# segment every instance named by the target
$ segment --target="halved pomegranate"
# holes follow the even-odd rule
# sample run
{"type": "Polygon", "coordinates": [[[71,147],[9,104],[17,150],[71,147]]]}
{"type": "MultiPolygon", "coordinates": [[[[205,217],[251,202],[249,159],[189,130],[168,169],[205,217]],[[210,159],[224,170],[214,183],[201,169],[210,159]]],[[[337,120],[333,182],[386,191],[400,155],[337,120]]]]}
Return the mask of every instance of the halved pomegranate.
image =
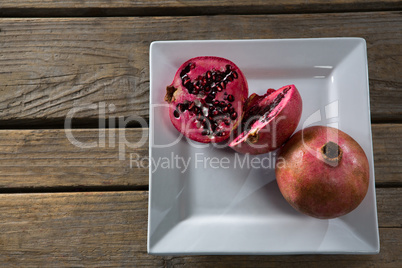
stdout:
{"type": "Polygon", "coordinates": [[[236,134],[234,140],[228,145],[238,152],[242,153],[257,154],[263,154],[274,150],[280,147],[294,132],[300,120],[302,111],[302,100],[297,88],[293,85],[288,85],[276,90],[268,89],[266,94],[261,96],[254,93],[249,97],[244,106],[244,113],[242,122],[237,130],[238,136],[236,134]]]}
{"type": "Polygon", "coordinates": [[[243,112],[243,106],[248,94],[248,87],[246,79],[240,69],[232,62],[223,58],[210,56],[194,57],[182,64],[176,73],[172,83],[166,90],[165,101],[170,104],[169,111],[170,118],[175,128],[187,137],[195,141],[206,143],[223,141],[229,138],[232,129],[236,128],[241,119],[243,112]]]}

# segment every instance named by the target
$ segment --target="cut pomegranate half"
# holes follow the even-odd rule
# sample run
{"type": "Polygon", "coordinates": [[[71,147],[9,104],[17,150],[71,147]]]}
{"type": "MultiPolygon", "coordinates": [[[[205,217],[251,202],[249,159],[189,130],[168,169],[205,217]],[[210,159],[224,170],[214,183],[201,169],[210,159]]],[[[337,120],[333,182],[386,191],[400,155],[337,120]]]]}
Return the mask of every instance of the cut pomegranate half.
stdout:
{"type": "Polygon", "coordinates": [[[254,93],[249,97],[244,106],[244,110],[243,119],[237,130],[238,136],[228,145],[239,153],[260,154],[270,152],[280,147],[292,134],[296,129],[301,117],[302,107],[302,100],[297,88],[293,85],[288,85],[276,90],[268,89],[266,94],[260,96],[254,93]]]}
{"type": "Polygon", "coordinates": [[[220,142],[228,139],[232,131],[239,124],[243,111],[243,107],[248,95],[248,87],[246,79],[240,69],[232,62],[224,58],[209,56],[193,58],[183,63],[177,71],[173,81],[166,89],[165,101],[170,104],[169,113],[171,121],[176,129],[190,139],[201,143],[220,142]]]}

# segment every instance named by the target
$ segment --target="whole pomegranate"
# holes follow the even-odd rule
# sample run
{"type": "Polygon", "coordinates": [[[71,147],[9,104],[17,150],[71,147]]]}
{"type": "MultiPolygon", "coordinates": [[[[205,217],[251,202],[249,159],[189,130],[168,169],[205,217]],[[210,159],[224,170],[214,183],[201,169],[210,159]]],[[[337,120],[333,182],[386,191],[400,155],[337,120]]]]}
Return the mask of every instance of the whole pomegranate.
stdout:
{"type": "Polygon", "coordinates": [[[177,71],[171,85],[167,86],[165,100],[170,104],[169,113],[170,119],[177,130],[192,140],[204,143],[216,142],[220,142],[228,139],[233,128],[237,126],[241,119],[244,103],[248,96],[248,87],[246,79],[240,69],[232,62],[224,58],[209,56],[191,58],[181,65],[177,71]]]}
{"type": "Polygon", "coordinates": [[[280,147],[293,133],[297,127],[301,117],[302,109],[302,100],[297,88],[293,85],[288,85],[277,90],[269,89],[265,95],[260,96],[256,94],[252,94],[245,103],[244,109],[244,113],[241,125],[237,128],[237,133],[241,133],[228,145],[239,153],[260,154],[270,152],[280,147]]]}
{"type": "Polygon", "coordinates": [[[361,146],[349,135],[337,129],[323,126],[314,126],[298,131],[284,146],[278,156],[276,167],[276,178],[280,191],[289,204],[302,213],[321,219],[329,219],[344,215],[355,209],[363,200],[368,190],[369,182],[369,165],[368,160],[361,146]]]}

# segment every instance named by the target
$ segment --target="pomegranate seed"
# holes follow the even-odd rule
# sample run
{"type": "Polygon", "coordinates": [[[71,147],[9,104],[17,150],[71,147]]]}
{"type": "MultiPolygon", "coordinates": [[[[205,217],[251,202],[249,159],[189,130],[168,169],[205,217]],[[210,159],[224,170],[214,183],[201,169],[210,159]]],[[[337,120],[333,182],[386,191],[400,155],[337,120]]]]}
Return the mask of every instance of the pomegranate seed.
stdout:
{"type": "Polygon", "coordinates": [[[218,92],[221,92],[222,90],[222,88],[218,85],[217,84],[216,88],[218,92]]]}
{"type": "Polygon", "coordinates": [[[191,72],[189,71],[195,68],[195,64],[191,63],[190,63],[181,71],[180,75],[183,76],[189,72],[191,72]]]}
{"type": "Polygon", "coordinates": [[[206,92],[208,92],[212,89],[208,86],[204,88],[205,93],[206,92]]]}
{"type": "Polygon", "coordinates": [[[186,78],[188,79],[183,80],[183,85],[185,86],[191,81],[190,78],[186,78]]]}
{"type": "Polygon", "coordinates": [[[224,90],[226,87],[226,85],[224,81],[223,80],[220,84],[220,85],[224,90]]]}
{"type": "Polygon", "coordinates": [[[237,79],[238,77],[238,76],[237,72],[233,71],[232,73],[234,78],[237,79]]]}
{"type": "Polygon", "coordinates": [[[175,118],[179,118],[180,116],[179,112],[176,110],[173,112],[175,118]]]}
{"type": "Polygon", "coordinates": [[[177,110],[181,113],[183,113],[185,110],[184,104],[180,103],[177,105],[177,110]]]}
{"type": "Polygon", "coordinates": [[[209,104],[211,104],[214,98],[213,96],[209,95],[205,98],[205,102],[209,104]]]}
{"type": "Polygon", "coordinates": [[[228,113],[229,108],[228,107],[224,107],[222,110],[222,112],[226,113],[227,111],[228,113]]]}
{"type": "Polygon", "coordinates": [[[214,110],[212,113],[213,116],[217,116],[219,113],[219,111],[218,110],[214,110]]]}
{"type": "Polygon", "coordinates": [[[205,136],[210,134],[211,133],[207,130],[203,130],[201,134],[205,136]]]}
{"type": "Polygon", "coordinates": [[[235,112],[233,112],[230,117],[233,121],[234,120],[237,118],[237,113],[235,112]]]}
{"type": "Polygon", "coordinates": [[[207,71],[206,76],[209,80],[212,76],[212,75],[211,71],[207,71]]]}
{"type": "Polygon", "coordinates": [[[229,110],[229,111],[231,114],[235,112],[235,110],[232,106],[229,110]]]}
{"type": "Polygon", "coordinates": [[[192,94],[193,93],[193,89],[194,89],[192,84],[190,83],[189,82],[186,86],[186,88],[187,88],[189,93],[192,94]]]}
{"type": "Polygon", "coordinates": [[[211,129],[214,133],[217,127],[217,123],[215,122],[214,121],[211,125],[211,129]]]}
{"type": "Polygon", "coordinates": [[[189,105],[188,110],[191,111],[193,110],[195,106],[194,102],[191,102],[189,105]]]}
{"type": "Polygon", "coordinates": [[[233,102],[235,100],[234,96],[230,94],[229,96],[228,94],[227,100],[231,102],[233,102]]]}
{"type": "Polygon", "coordinates": [[[213,103],[214,106],[217,106],[221,103],[217,100],[215,100],[213,103]]]}

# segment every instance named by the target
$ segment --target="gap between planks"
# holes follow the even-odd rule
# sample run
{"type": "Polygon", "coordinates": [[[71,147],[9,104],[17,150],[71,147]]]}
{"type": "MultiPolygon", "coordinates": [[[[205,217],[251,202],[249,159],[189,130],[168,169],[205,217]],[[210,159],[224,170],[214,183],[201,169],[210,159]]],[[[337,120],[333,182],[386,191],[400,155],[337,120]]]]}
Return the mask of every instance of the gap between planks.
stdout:
{"type": "Polygon", "coordinates": [[[320,0],[314,0],[306,1],[302,0],[284,1],[279,2],[274,0],[252,2],[244,0],[234,2],[225,0],[221,1],[192,1],[188,0],[180,1],[169,0],[167,1],[153,0],[144,2],[140,1],[121,0],[117,1],[100,0],[88,2],[79,2],[70,0],[64,1],[34,1],[22,0],[18,1],[6,0],[0,4],[0,16],[5,17],[94,17],[129,16],[193,16],[208,15],[231,14],[290,14],[348,12],[389,11],[400,10],[402,7],[401,1],[392,0],[376,1],[352,0],[336,0],[331,2],[320,0]]]}

